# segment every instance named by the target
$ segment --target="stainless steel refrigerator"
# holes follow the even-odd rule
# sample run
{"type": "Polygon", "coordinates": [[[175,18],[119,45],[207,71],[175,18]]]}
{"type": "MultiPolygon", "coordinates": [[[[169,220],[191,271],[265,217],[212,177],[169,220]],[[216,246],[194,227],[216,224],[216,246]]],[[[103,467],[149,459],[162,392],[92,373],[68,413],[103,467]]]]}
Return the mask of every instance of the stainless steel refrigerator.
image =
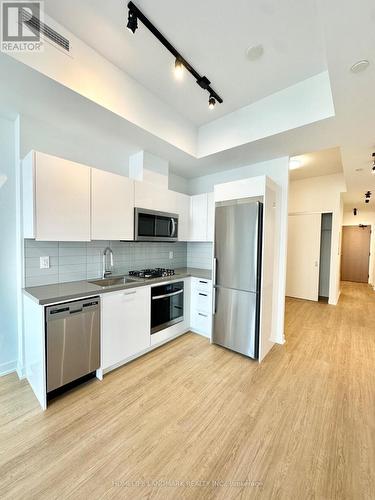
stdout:
{"type": "Polygon", "coordinates": [[[255,359],[258,359],[259,343],[262,244],[262,232],[263,204],[252,199],[242,199],[216,203],[215,211],[214,268],[214,309],[212,342],[255,359]]]}

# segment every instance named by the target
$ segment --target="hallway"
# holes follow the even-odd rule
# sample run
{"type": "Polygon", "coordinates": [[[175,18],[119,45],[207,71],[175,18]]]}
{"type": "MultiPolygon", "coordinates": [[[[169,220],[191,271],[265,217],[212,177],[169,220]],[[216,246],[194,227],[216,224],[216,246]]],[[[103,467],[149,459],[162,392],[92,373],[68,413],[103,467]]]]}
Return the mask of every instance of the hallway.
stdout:
{"type": "Polygon", "coordinates": [[[373,498],[375,489],[375,369],[375,294],[367,285],[344,283],[338,307],[287,298],[286,329],[287,344],[275,347],[262,365],[219,347],[194,334],[188,334],[106,376],[102,383],[95,381],[55,401],[45,413],[41,412],[26,381],[19,382],[13,374],[0,381],[0,497],[5,498],[128,498],[237,498],[294,499],[311,498],[333,500],[373,498]],[[174,486],[150,485],[146,481],[199,481],[206,482],[199,486],[174,486]],[[222,481],[221,486],[213,486],[213,481],[222,481]],[[122,486],[129,481],[138,485],[122,486]]]}

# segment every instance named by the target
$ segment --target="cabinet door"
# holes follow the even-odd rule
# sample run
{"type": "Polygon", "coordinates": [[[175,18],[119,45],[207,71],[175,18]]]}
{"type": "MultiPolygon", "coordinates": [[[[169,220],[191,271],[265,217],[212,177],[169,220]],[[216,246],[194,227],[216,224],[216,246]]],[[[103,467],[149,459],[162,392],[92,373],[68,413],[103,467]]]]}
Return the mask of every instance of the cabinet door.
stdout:
{"type": "Polygon", "coordinates": [[[168,189],[145,182],[135,181],[135,206],[141,208],[175,213],[176,203],[174,192],[168,190],[168,189]]]}
{"type": "Polygon", "coordinates": [[[37,240],[56,241],[90,241],[90,167],[38,152],[35,156],[36,169],[35,180],[35,213],[36,229],[35,236],[37,240]]]}
{"type": "Polygon", "coordinates": [[[206,241],[207,235],[207,194],[195,195],[191,197],[190,218],[190,241],[206,241]]]}
{"type": "Polygon", "coordinates": [[[214,226],[215,208],[214,193],[212,192],[207,194],[207,241],[212,242],[214,241],[214,226]]]}
{"type": "Polygon", "coordinates": [[[102,369],[119,365],[128,358],[132,357],[150,347],[150,287],[140,287],[102,296],[102,369]]]}
{"type": "Polygon", "coordinates": [[[124,176],[118,175],[98,169],[92,169],[91,174],[91,238],[94,240],[134,240],[134,181],[124,176]]]}
{"type": "Polygon", "coordinates": [[[175,193],[176,197],[176,209],[179,216],[179,230],[178,237],[179,241],[188,241],[190,234],[190,196],[185,195],[180,193],[175,193]]]}

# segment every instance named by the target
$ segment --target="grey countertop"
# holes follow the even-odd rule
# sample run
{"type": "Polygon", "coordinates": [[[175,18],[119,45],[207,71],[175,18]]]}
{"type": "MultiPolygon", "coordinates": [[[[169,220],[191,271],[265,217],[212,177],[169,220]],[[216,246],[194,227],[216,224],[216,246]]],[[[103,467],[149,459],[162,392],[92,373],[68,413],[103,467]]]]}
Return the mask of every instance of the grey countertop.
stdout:
{"type": "Polygon", "coordinates": [[[175,270],[175,275],[163,278],[147,279],[140,279],[136,281],[111,287],[103,288],[87,281],[78,281],[47,285],[24,288],[23,292],[40,305],[44,305],[97,295],[125,289],[172,281],[184,278],[191,277],[206,279],[211,279],[211,270],[191,268],[180,268],[175,270]]]}

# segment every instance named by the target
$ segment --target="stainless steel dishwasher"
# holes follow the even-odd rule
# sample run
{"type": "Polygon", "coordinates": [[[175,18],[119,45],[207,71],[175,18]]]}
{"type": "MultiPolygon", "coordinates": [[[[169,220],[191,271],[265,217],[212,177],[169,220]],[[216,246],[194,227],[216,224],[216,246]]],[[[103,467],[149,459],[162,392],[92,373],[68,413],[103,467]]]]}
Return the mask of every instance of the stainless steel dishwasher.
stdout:
{"type": "Polygon", "coordinates": [[[100,367],[100,301],[99,296],[82,300],[46,307],[46,333],[47,355],[47,393],[48,393],[90,374],[100,367]]]}

